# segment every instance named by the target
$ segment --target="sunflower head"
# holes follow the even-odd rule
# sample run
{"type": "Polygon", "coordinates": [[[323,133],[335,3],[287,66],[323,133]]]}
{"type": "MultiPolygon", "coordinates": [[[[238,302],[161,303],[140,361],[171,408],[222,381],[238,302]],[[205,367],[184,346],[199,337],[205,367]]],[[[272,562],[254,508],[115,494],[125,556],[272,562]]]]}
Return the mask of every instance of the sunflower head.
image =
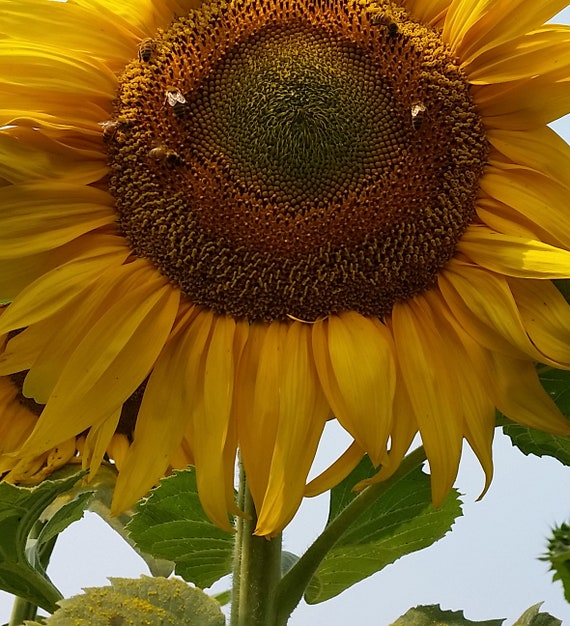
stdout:
{"type": "Polygon", "coordinates": [[[133,11],[129,0],[76,0],[63,3],[0,0],[9,36],[0,41],[0,85],[11,107],[0,110],[0,297],[13,301],[0,316],[0,333],[14,332],[0,354],[0,381],[6,390],[2,425],[13,439],[0,455],[0,469],[10,471],[18,460],[37,459],[49,470],[45,455],[69,442],[70,455],[94,471],[104,458],[115,458],[119,471],[114,511],[129,507],[172,468],[193,464],[204,509],[220,527],[231,529],[228,514],[237,513],[233,492],[235,457],[239,448],[258,515],[257,534],[275,535],[289,522],[302,498],[338,483],[366,453],[379,470],[373,481],[391,476],[419,431],[429,460],[434,501],[440,503],[455,480],[464,438],[479,457],[489,483],[492,473],[491,446],[496,408],[517,422],[559,434],[570,434],[570,426],[540,385],[534,364],[570,368],[570,307],[550,280],[570,277],[570,233],[567,219],[570,149],[546,124],[570,110],[568,28],[545,24],[566,2],[477,3],[471,0],[151,0],[145,0],[133,11]],[[335,418],[354,441],[340,459],[307,486],[307,478],[327,420],[335,418]]]}

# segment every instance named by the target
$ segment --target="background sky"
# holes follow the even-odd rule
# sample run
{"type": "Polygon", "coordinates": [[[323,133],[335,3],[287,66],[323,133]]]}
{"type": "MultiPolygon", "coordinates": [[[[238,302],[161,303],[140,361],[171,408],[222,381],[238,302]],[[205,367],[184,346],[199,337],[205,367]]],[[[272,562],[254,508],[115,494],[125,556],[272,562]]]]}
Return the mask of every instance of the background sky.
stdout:
{"type": "MultiPolygon", "coordinates": [[[[298,607],[289,622],[290,626],[325,624],[329,626],[387,626],[412,607],[423,604],[440,604],[445,610],[464,610],[467,619],[478,620],[505,618],[508,626],[533,604],[544,602],[542,609],[570,624],[570,605],[565,602],[561,584],[553,581],[547,563],[540,561],[552,527],[570,519],[570,469],[549,458],[526,457],[510,444],[510,440],[497,431],[495,446],[495,478],[483,501],[475,502],[484,485],[484,475],[473,455],[466,449],[456,486],[463,495],[464,515],[456,521],[452,531],[432,547],[405,557],[337,597],[319,605],[298,607]]],[[[137,577],[148,572],[145,564],[118,535],[95,514],[87,513],[84,518],[67,529],[58,540],[48,571],[54,583],[66,597],[79,593],[83,587],[104,586],[108,577],[137,577]]],[[[284,549],[300,555],[323,528],[328,509],[328,497],[324,496],[306,501],[284,534],[284,549]]],[[[345,440],[339,428],[332,427],[317,459],[316,472],[344,448],[345,440]]],[[[8,622],[13,597],[0,591],[0,623],[8,622]]],[[[570,141],[570,115],[553,125],[561,135],[570,141]]],[[[570,7],[553,21],[570,24],[570,7]]],[[[216,592],[229,587],[229,581],[223,581],[214,588],[216,592]]]]}

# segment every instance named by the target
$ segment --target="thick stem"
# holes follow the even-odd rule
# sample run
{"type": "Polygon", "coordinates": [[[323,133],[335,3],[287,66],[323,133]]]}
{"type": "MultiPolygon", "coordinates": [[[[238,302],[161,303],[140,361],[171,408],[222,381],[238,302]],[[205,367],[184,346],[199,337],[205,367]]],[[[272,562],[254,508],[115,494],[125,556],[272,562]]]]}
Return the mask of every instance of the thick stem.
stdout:
{"type": "Polygon", "coordinates": [[[237,524],[236,547],[234,557],[234,575],[233,580],[231,626],[276,626],[274,605],[275,591],[281,577],[281,535],[270,539],[253,535],[257,519],[254,504],[246,484],[244,472],[240,471],[240,490],[238,498],[247,517],[239,519],[237,524]]]}
{"type": "Polygon", "coordinates": [[[390,479],[370,486],[365,489],[327,526],[323,532],[282,579],[276,590],[275,605],[275,626],[285,626],[292,612],[298,605],[312,577],[323,559],[344,533],[373,502],[396,482],[423,462],[426,458],[424,450],[421,446],[405,457],[399,468],[390,479]]]}

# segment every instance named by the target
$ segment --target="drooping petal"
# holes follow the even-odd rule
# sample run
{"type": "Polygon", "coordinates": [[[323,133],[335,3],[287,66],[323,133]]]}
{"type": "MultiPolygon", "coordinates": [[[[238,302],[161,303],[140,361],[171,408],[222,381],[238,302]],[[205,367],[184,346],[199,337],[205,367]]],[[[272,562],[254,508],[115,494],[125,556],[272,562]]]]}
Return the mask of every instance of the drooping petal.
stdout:
{"type": "Polygon", "coordinates": [[[517,304],[524,327],[533,343],[543,356],[542,362],[554,362],[555,367],[564,368],[570,368],[570,306],[563,296],[553,284],[548,281],[542,281],[515,279],[509,279],[509,284],[517,304]]]}
{"type": "Polygon", "coordinates": [[[530,359],[540,361],[542,356],[529,339],[524,327],[516,302],[505,278],[490,273],[480,268],[452,261],[440,275],[439,286],[448,305],[463,327],[468,333],[488,349],[501,352],[515,358],[523,358],[526,354],[530,359]]]}
{"type": "Polygon", "coordinates": [[[336,418],[370,456],[374,464],[379,464],[385,453],[392,422],[393,401],[395,386],[395,374],[394,351],[391,337],[385,326],[378,321],[366,318],[356,313],[346,312],[313,325],[313,346],[318,374],[324,391],[336,418]]]}
{"type": "Polygon", "coordinates": [[[282,357],[279,386],[279,419],[266,494],[258,518],[255,534],[270,536],[278,534],[292,518],[299,506],[304,494],[305,484],[329,411],[328,404],[319,384],[312,354],[310,325],[296,322],[289,325],[282,357]]]}
{"type": "Polygon", "coordinates": [[[356,442],[353,442],[338,459],[334,462],[325,470],[309,482],[306,486],[304,495],[307,497],[314,497],[331,489],[347,477],[363,458],[365,453],[356,442]]]}
{"type": "Polygon", "coordinates": [[[235,413],[237,421],[242,460],[248,479],[248,485],[257,511],[261,510],[268,484],[273,451],[277,434],[279,418],[280,386],[280,371],[287,331],[287,323],[274,322],[268,326],[257,324],[251,326],[248,339],[239,366],[238,379],[236,384],[235,413]]]}
{"type": "Polygon", "coordinates": [[[494,395],[494,402],[498,409],[510,419],[520,424],[546,432],[563,436],[570,435],[570,423],[562,414],[554,402],[541,385],[536,369],[533,363],[527,360],[515,359],[496,353],[489,352],[488,360],[489,382],[489,389],[494,395]]]}
{"type": "Polygon", "coordinates": [[[121,463],[120,472],[113,499],[113,512],[119,512],[130,507],[162,477],[176,448],[180,445],[189,417],[189,408],[193,400],[187,375],[187,371],[190,355],[200,337],[196,335],[199,327],[191,325],[197,314],[191,309],[182,318],[158,358],[147,383],[135,425],[132,444],[125,452],[121,463]]]}
{"type": "Polygon", "coordinates": [[[445,343],[438,331],[438,321],[425,300],[420,297],[405,303],[397,303],[393,308],[392,321],[395,345],[403,377],[430,465],[432,480],[432,497],[436,505],[441,503],[451,487],[457,474],[463,435],[463,418],[455,384],[455,375],[446,358],[447,352],[444,348],[445,343]]]}

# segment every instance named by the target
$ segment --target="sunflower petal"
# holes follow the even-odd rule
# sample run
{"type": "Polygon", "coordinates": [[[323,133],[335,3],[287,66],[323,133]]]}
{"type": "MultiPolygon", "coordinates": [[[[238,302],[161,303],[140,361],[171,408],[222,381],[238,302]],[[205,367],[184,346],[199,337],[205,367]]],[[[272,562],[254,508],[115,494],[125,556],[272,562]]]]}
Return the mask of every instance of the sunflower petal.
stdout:
{"type": "Polygon", "coordinates": [[[504,170],[489,165],[484,175],[480,181],[480,188],[491,197],[513,208],[531,221],[537,224],[561,243],[562,247],[570,248],[570,231],[567,227],[568,221],[568,198],[569,190],[559,183],[538,172],[522,167],[511,166],[504,170]]]}
{"type": "Polygon", "coordinates": [[[269,479],[273,451],[277,434],[279,415],[279,400],[280,362],[283,354],[287,331],[287,323],[273,322],[267,326],[263,324],[252,324],[240,363],[236,388],[235,408],[242,459],[247,477],[248,485],[257,511],[261,510],[269,479]]]}
{"type": "Polygon", "coordinates": [[[559,26],[553,26],[530,33],[514,41],[510,41],[494,47],[486,52],[480,52],[470,59],[463,62],[461,66],[472,84],[486,84],[501,83],[528,78],[536,75],[549,76],[554,80],[567,77],[570,66],[567,52],[570,41],[570,28],[559,26]]]}
{"type": "Polygon", "coordinates": [[[438,331],[439,320],[422,297],[403,303],[396,303],[393,309],[392,320],[395,343],[401,369],[429,462],[432,479],[432,496],[435,504],[439,505],[448,493],[456,477],[460,458],[463,434],[463,419],[455,382],[455,373],[445,356],[444,341],[438,331]]]}
{"type": "Polygon", "coordinates": [[[543,388],[533,363],[527,360],[514,359],[495,353],[490,353],[489,360],[490,388],[494,393],[496,406],[504,415],[520,424],[549,433],[566,436],[570,434],[570,423],[561,413],[551,398],[543,388]]]}
{"type": "Polygon", "coordinates": [[[3,211],[0,221],[0,258],[13,258],[21,256],[28,256],[52,249],[101,226],[114,223],[113,200],[109,193],[94,188],[52,182],[24,185],[17,185],[0,188],[0,201],[3,211]]]}
{"type": "Polygon", "coordinates": [[[176,314],[179,296],[162,277],[150,272],[145,262],[131,263],[121,280],[117,279],[116,292],[124,290],[123,297],[113,302],[72,352],[56,383],[34,431],[24,446],[28,454],[38,453],[108,418],[136,389],[148,374],[169,334],[176,314]],[[154,341],[147,341],[150,335],[154,341]],[[70,416],[66,420],[60,416],[70,416]]]}
{"type": "Polygon", "coordinates": [[[554,285],[548,281],[537,281],[517,279],[509,279],[509,284],[518,306],[525,329],[533,343],[544,356],[542,362],[554,362],[554,367],[570,369],[570,306],[562,295],[554,285]]]}
{"type": "Polygon", "coordinates": [[[329,413],[329,408],[319,384],[311,352],[311,327],[306,324],[295,322],[289,325],[282,360],[282,367],[279,388],[279,420],[266,494],[258,518],[255,535],[272,536],[278,534],[292,518],[299,506],[304,494],[306,479],[315,455],[317,447],[329,413]]]}
{"type": "Polygon", "coordinates": [[[65,306],[93,282],[95,278],[108,268],[122,264],[126,259],[129,253],[125,246],[119,245],[113,246],[109,237],[109,245],[105,246],[103,238],[96,238],[97,243],[101,244],[86,249],[73,260],[58,266],[45,274],[25,289],[18,297],[6,310],[0,319],[0,334],[29,326],[48,317],[65,306]]]}
{"type": "Polygon", "coordinates": [[[196,330],[191,324],[194,318],[194,312],[190,311],[182,319],[158,358],[148,381],[137,417],[132,443],[126,452],[122,461],[113,499],[112,513],[116,513],[128,509],[154,485],[164,475],[174,451],[181,443],[188,421],[189,407],[193,401],[187,376],[187,370],[190,357],[197,339],[196,330]]]}
{"type": "Polygon", "coordinates": [[[393,400],[396,380],[394,354],[391,335],[383,324],[353,312],[346,312],[313,325],[313,346],[318,374],[326,396],[337,419],[369,455],[374,464],[378,464],[386,452],[387,442],[392,423],[393,400]]]}
{"type": "Polygon", "coordinates": [[[488,349],[501,352],[515,358],[521,358],[525,355],[540,362],[542,356],[529,339],[525,330],[517,305],[506,279],[479,268],[457,262],[451,262],[445,270],[440,273],[439,285],[446,302],[465,330],[488,349]]]}
{"type": "MultiPolygon", "coordinates": [[[[459,58],[468,60],[508,41],[516,39],[538,28],[567,6],[567,0],[544,0],[539,4],[531,0],[496,0],[486,3],[485,10],[477,13],[469,20],[469,28],[464,30],[461,37],[456,37],[454,49],[459,58]]],[[[471,3],[458,0],[458,4],[463,4],[468,12],[471,3]]]]}
{"type": "Polygon", "coordinates": [[[570,189],[570,169],[566,166],[570,159],[570,146],[551,128],[545,126],[533,129],[529,129],[523,132],[493,128],[487,130],[486,135],[491,144],[511,162],[537,170],[570,189]]]}
{"type": "Polygon", "coordinates": [[[337,460],[306,485],[304,495],[307,497],[313,497],[330,490],[337,485],[349,475],[363,458],[365,453],[356,442],[353,442],[337,460]]]}
{"type": "Polygon", "coordinates": [[[514,277],[547,279],[564,278],[570,277],[570,252],[541,242],[500,234],[481,226],[471,226],[464,234],[457,247],[458,252],[463,253],[479,265],[492,271],[514,277]]]}

